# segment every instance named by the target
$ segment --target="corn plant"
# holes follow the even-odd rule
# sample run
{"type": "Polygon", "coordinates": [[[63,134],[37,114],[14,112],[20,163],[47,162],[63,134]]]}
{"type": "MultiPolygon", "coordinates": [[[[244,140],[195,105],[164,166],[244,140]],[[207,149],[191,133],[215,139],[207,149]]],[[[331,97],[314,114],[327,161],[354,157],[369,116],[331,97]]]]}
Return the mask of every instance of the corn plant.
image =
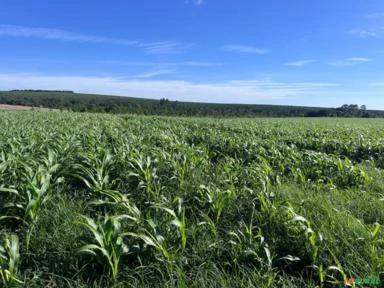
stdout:
{"type": "Polygon", "coordinates": [[[319,247],[318,246],[318,241],[322,242],[321,241],[323,240],[322,235],[317,233],[312,229],[310,221],[308,220],[304,217],[295,213],[292,210],[293,216],[293,217],[292,221],[298,223],[299,223],[300,227],[303,229],[307,240],[306,247],[312,264],[316,264],[315,263],[317,259],[319,247]]]}
{"type": "Polygon", "coordinates": [[[112,188],[116,185],[116,179],[112,179],[110,173],[116,164],[116,162],[113,156],[109,151],[101,149],[102,150],[97,152],[100,154],[88,154],[89,158],[86,159],[86,164],[76,164],[72,167],[79,172],[71,174],[74,177],[79,179],[88,187],[92,194],[97,199],[89,201],[89,204],[101,206],[102,205],[112,205],[124,208],[126,212],[131,214],[140,219],[140,212],[136,205],[129,200],[128,196],[129,195],[112,188]]]}
{"type": "Polygon", "coordinates": [[[33,171],[30,167],[26,167],[25,172],[25,177],[26,185],[19,190],[11,188],[1,188],[0,191],[5,192],[10,194],[9,200],[4,203],[2,208],[10,213],[4,217],[7,217],[21,220],[29,225],[27,232],[26,239],[27,248],[28,250],[31,235],[33,232],[41,208],[48,200],[51,196],[54,186],[63,182],[63,177],[58,177],[57,172],[60,166],[56,161],[56,153],[51,150],[48,151],[48,156],[42,159],[43,164],[38,165],[37,171],[33,171]]]}
{"type": "Polygon", "coordinates": [[[170,221],[170,225],[171,224],[178,228],[178,230],[181,240],[181,245],[182,249],[185,249],[187,242],[187,234],[186,223],[185,212],[185,208],[181,208],[181,205],[182,201],[180,201],[180,205],[179,212],[180,216],[177,216],[175,212],[171,209],[165,207],[159,206],[154,206],[154,208],[163,210],[164,211],[174,218],[170,221]]]}
{"type": "Polygon", "coordinates": [[[2,241],[0,244],[0,273],[3,287],[10,287],[14,284],[18,283],[19,284],[24,284],[18,277],[18,269],[20,256],[19,251],[19,241],[18,237],[14,234],[6,234],[2,236],[2,241]]]}
{"type": "Polygon", "coordinates": [[[157,171],[153,164],[153,159],[149,156],[143,158],[141,154],[138,157],[131,160],[129,164],[133,171],[129,173],[129,176],[136,178],[139,182],[139,188],[144,190],[149,198],[155,198],[159,197],[161,189],[158,179],[157,171]]]}
{"type": "Polygon", "coordinates": [[[158,234],[155,228],[153,221],[148,220],[147,222],[152,229],[141,228],[137,233],[132,233],[128,232],[127,235],[131,236],[137,239],[142,241],[148,246],[155,248],[156,251],[160,253],[161,257],[157,257],[158,260],[167,262],[165,263],[167,264],[171,264],[174,259],[173,255],[169,252],[165,244],[165,239],[162,235],[158,234]]]}
{"type": "Polygon", "coordinates": [[[338,285],[346,272],[355,274],[383,271],[383,243],[380,223],[384,218],[383,184],[384,126],[382,120],[365,121],[338,119],[318,120],[282,119],[195,119],[128,115],[114,115],[63,113],[0,113],[0,231],[11,231],[20,236],[24,271],[18,269],[10,248],[17,242],[11,234],[5,234],[1,246],[1,287],[16,285],[23,274],[26,286],[80,287],[109,285],[116,286],[193,286],[296,287],[338,285]],[[84,277],[90,267],[104,269],[112,283],[107,283],[98,275],[84,277]],[[79,239],[78,254],[71,255],[69,247],[79,239]],[[84,261],[77,261],[76,256],[88,261],[83,268],[77,267],[84,261]],[[73,224],[72,215],[84,214],[73,224]],[[53,197],[61,201],[48,206],[53,197]],[[45,226],[56,223],[57,229],[45,226]],[[59,270],[64,265],[69,268],[59,270]]]}
{"type": "Polygon", "coordinates": [[[231,251],[236,251],[234,255],[233,254],[233,259],[237,264],[243,261],[250,263],[257,261],[260,265],[261,264],[267,263],[269,269],[272,269],[272,257],[271,252],[268,245],[265,241],[261,228],[256,226],[253,221],[254,221],[254,214],[258,212],[256,210],[254,204],[253,204],[251,217],[248,225],[243,221],[239,224],[239,229],[235,231],[230,231],[229,234],[230,238],[229,243],[231,247],[231,251]]]}
{"type": "Polygon", "coordinates": [[[382,253],[382,249],[384,246],[384,239],[380,238],[380,231],[381,227],[382,227],[380,223],[375,223],[374,227],[373,227],[369,233],[370,236],[369,239],[371,254],[377,256],[373,259],[377,259],[376,260],[373,264],[376,271],[382,271],[384,268],[384,256],[382,253]]]}
{"type": "Polygon", "coordinates": [[[311,262],[310,268],[316,272],[320,282],[320,286],[323,287],[325,281],[327,276],[327,271],[337,270],[340,272],[342,268],[340,267],[332,266],[325,268],[323,264],[318,262],[319,245],[323,240],[322,234],[317,232],[313,230],[311,226],[312,226],[310,221],[304,217],[295,213],[290,206],[288,209],[292,216],[291,222],[298,223],[301,228],[304,232],[306,241],[305,246],[311,262]]]}
{"type": "Polygon", "coordinates": [[[203,200],[207,206],[212,214],[213,214],[216,221],[217,223],[223,211],[227,206],[229,202],[232,198],[233,196],[233,192],[229,190],[223,191],[216,187],[211,188],[204,185],[200,185],[199,189],[202,200],[203,199],[205,198],[205,201],[203,200]]]}
{"type": "Polygon", "coordinates": [[[110,188],[116,183],[110,176],[110,172],[112,168],[115,163],[114,159],[111,153],[102,149],[100,151],[93,153],[89,153],[83,156],[86,162],[83,164],[77,164],[73,165],[74,170],[79,172],[71,175],[79,179],[89,188],[91,192],[96,193],[101,193],[106,195],[113,194],[114,191],[110,188]]]}
{"type": "Polygon", "coordinates": [[[98,262],[108,269],[111,274],[112,279],[115,280],[118,275],[120,260],[122,256],[129,253],[129,247],[124,242],[124,238],[130,236],[130,233],[123,233],[121,225],[121,221],[125,219],[136,221],[136,219],[128,215],[110,216],[106,215],[103,222],[99,223],[90,218],[85,216],[81,216],[81,220],[73,222],[74,224],[82,226],[91,233],[93,237],[93,241],[89,244],[84,245],[78,249],[78,253],[85,253],[94,256],[98,262]]]}

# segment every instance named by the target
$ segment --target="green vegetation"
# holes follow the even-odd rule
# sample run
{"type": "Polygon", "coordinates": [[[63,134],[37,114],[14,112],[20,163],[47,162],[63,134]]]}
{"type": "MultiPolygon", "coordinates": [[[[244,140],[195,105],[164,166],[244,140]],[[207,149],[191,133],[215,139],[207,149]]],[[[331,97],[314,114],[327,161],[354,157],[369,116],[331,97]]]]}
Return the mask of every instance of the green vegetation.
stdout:
{"type": "Polygon", "coordinates": [[[383,121],[378,119],[245,119],[181,118],[83,113],[25,113],[3,112],[0,116],[0,287],[328,287],[335,286],[352,277],[378,276],[384,269],[384,195],[384,158],[383,121]]]}
{"type": "Polygon", "coordinates": [[[68,110],[78,112],[90,112],[127,113],[141,115],[186,116],[243,117],[363,117],[367,118],[372,117],[384,117],[384,111],[366,110],[366,106],[350,105],[346,104],[338,108],[323,108],[291,106],[265,105],[227,104],[199,103],[194,103],[174,101],[170,101],[165,98],[159,100],[127,97],[85,94],[75,93],[71,91],[18,90],[6,92],[0,92],[0,104],[20,105],[68,110]]]}

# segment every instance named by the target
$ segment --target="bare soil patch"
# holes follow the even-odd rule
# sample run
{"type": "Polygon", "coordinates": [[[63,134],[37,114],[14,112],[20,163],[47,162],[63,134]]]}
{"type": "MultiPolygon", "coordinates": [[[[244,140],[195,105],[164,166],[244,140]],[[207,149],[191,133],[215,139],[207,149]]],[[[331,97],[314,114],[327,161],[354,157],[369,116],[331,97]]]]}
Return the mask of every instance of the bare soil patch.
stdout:
{"type": "Polygon", "coordinates": [[[50,112],[60,112],[60,110],[58,109],[49,108],[39,107],[28,106],[16,105],[0,104],[0,111],[31,111],[50,112]]]}

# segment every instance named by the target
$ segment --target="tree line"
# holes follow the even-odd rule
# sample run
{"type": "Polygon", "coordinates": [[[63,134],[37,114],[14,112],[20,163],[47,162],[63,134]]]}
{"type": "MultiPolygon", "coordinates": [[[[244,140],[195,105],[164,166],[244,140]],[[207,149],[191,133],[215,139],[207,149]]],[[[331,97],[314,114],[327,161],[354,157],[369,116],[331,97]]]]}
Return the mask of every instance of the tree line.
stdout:
{"type": "Polygon", "coordinates": [[[325,108],[290,106],[267,105],[227,104],[199,103],[195,103],[176,101],[172,101],[166,98],[162,98],[158,100],[152,99],[86,94],[76,93],[72,91],[22,90],[12,90],[14,91],[0,92],[0,104],[20,105],[36,107],[42,107],[81,112],[118,113],[126,113],[148,115],[187,116],[206,116],[229,117],[384,117],[384,111],[379,111],[367,110],[366,105],[349,104],[345,104],[337,108],[325,108]]]}

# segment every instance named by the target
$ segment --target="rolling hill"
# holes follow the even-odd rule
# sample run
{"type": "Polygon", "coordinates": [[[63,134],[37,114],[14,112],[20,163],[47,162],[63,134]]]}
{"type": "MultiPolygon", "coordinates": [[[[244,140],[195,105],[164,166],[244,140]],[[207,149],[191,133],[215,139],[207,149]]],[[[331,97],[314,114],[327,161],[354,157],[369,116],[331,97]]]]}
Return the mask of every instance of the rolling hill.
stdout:
{"type": "Polygon", "coordinates": [[[297,106],[263,105],[237,104],[197,103],[173,101],[163,98],[158,100],[141,98],[116,96],[76,93],[72,91],[40,90],[13,90],[0,92],[0,104],[31,106],[82,112],[121,113],[126,113],[146,115],[189,116],[241,117],[384,117],[384,111],[370,110],[361,109],[358,105],[344,105],[338,108],[305,107],[297,106]]]}

